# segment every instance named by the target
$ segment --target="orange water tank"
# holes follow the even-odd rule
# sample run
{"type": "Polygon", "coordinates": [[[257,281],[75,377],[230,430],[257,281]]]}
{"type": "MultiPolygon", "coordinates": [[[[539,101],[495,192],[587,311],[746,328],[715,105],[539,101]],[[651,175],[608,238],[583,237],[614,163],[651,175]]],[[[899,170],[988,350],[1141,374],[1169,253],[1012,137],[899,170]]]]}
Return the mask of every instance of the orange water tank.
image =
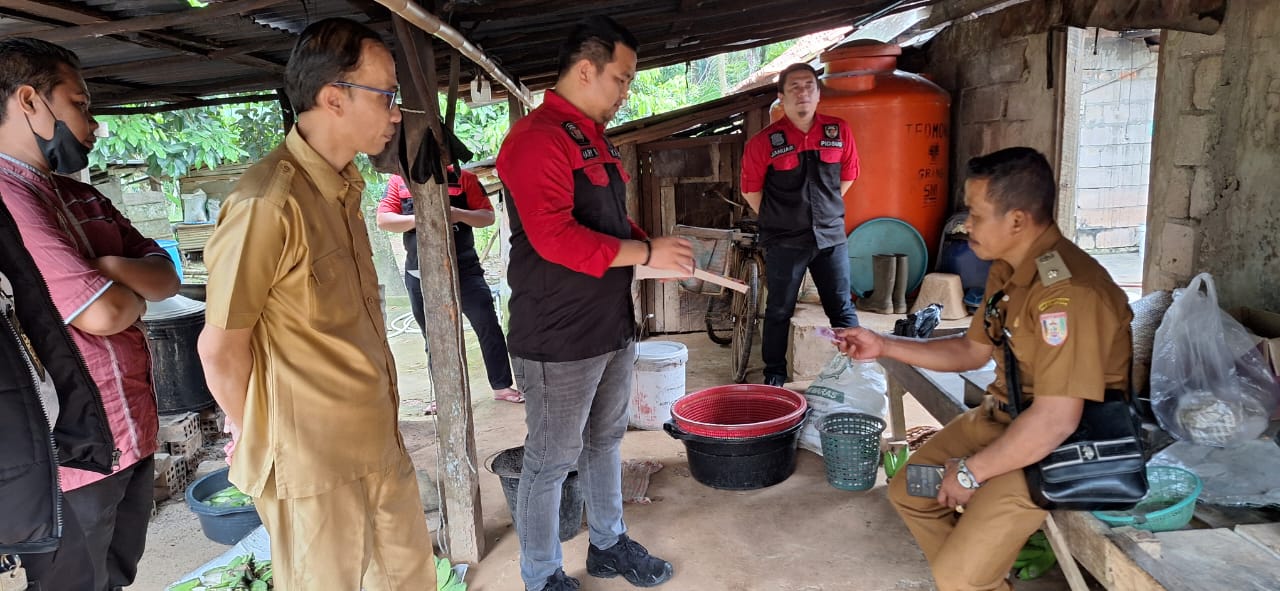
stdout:
{"type": "MultiPolygon", "coordinates": [[[[898,218],[914,227],[925,241],[931,259],[936,256],[948,208],[949,136],[951,99],[949,93],[921,76],[895,70],[901,47],[876,42],[857,41],[824,53],[820,60],[825,64],[824,87],[817,112],[843,119],[849,124],[857,146],[860,159],[860,175],[845,196],[845,234],[867,221],[882,217],[898,218]]],[[[774,121],[782,116],[781,104],[775,104],[771,114],[774,121]]]]}

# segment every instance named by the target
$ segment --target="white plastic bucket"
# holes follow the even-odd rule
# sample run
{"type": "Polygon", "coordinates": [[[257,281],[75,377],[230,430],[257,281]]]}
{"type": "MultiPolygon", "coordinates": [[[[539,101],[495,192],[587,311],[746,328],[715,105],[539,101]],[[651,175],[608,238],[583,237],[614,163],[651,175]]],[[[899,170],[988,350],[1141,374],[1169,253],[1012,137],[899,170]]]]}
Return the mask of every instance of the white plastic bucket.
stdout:
{"type": "Polygon", "coordinates": [[[688,349],[683,343],[664,341],[645,341],[637,344],[637,350],[629,415],[630,425],[639,429],[654,430],[661,429],[663,424],[671,418],[671,405],[685,394],[685,374],[688,357],[688,349]]]}

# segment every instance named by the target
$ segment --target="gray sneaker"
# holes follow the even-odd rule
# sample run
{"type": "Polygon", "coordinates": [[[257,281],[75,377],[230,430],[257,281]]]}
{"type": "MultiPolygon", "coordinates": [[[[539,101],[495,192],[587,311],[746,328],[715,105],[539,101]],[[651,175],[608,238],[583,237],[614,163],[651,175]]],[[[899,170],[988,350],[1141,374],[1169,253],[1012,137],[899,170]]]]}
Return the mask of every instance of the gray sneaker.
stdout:
{"type": "Polygon", "coordinates": [[[610,578],[621,576],[633,585],[640,587],[653,587],[663,584],[673,576],[673,567],[669,562],[650,555],[646,548],[623,534],[615,545],[605,550],[598,549],[594,544],[589,546],[587,561],[587,573],[593,577],[610,578]]]}

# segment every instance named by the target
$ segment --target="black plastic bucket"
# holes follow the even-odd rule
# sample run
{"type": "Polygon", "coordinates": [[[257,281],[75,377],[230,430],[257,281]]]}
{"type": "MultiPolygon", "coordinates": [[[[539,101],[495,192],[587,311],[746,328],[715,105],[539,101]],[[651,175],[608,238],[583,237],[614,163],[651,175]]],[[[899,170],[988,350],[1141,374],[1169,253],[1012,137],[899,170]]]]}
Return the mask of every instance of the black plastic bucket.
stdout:
{"type": "MultiPolygon", "coordinates": [[[[559,518],[559,537],[562,542],[572,539],[582,530],[585,500],[585,495],[576,471],[570,471],[562,485],[559,518]]],[[[509,510],[515,523],[517,495],[523,463],[524,450],[522,446],[503,450],[490,459],[488,469],[499,477],[509,510]]]]}
{"type": "Polygon", "coordinates": [[[197,515],[204,534],[211,540],[224,545],[234,545],[262,523],[254,506],[242,507],[213,507],[202,502],[230,485],[228,478],[229,468],[225,468],[204,476],[187,488],[185,495],[186,502],[191,511],[197,515]]]}
{"type": "Polygon", "coordinates": [[[709,487],[726,490],[752,490],[774,485],[786,480],[795,470],[799,433],[804,424],[803,420],[798,424],[777,433],[749,438],[716,438],[693,435],[681,430],[672,420],[664,424],[664,429],[670,436],[685,442],[690,471],[695,480],[709,487]]]}
{"type": "Polygon", "coordinates": [[[182,316],[159,319],[142,318],[152,359],[152,373],[159,414],[165,414],[198,411],[213,405],[214,400],[207,386],[205,375],[197,351],[197,341],[205,322],[203,306],[198,310],[189,312],[182,316]]]}

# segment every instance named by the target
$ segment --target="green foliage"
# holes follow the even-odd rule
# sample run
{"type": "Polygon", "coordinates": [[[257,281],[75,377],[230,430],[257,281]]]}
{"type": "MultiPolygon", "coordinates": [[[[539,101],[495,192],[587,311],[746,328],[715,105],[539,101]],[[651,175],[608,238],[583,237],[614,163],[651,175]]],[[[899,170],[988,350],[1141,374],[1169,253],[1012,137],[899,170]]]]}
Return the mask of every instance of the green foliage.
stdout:
{"type": "MultiPolygon", "coordinates": [[[[505,101],[475,108],[470,107],[460,100],[457,105],[454,126],[455,135],[465,143],[474,153],[473,161],[484,160],[496,157],[501,144],[509,129],[509,107],[505,101]]],[[[440,108],[442,117],[447,108],[447,96],[440,95],[440,108]]]]}
{"type": "Polygon", "coordinates": [[[259,159],[281,141],[283,136],[281,115],[277,103],[270,102],[239,105],[207,107],[146,115],[100,116],[98,120],[107,124],[110,131],[109,137],[100,139],[90,157],[90,167],[105,168],[106,164],[139,161],[144,162],[150,175],[157,177],[179,178],[194,168],[205,167],[212,168],[225,164],[259,159]]]}

